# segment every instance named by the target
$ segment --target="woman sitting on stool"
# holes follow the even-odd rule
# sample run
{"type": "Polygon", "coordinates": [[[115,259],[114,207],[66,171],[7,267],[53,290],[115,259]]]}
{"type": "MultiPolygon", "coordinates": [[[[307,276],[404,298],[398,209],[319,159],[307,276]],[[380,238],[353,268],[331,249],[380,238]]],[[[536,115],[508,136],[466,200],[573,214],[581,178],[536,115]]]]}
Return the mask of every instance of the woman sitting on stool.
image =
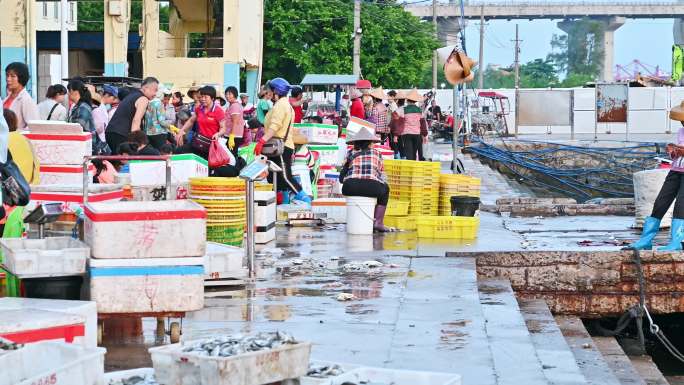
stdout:
{"type": "Polygon", "coordinates": [[[354,137],[347,138],[347,143],[352,143],[354,148],[348,155],[340,174],[340,182],[343,183],[342,192],[344,196],[357,196],[377,199],[374,216],[374,232],[390,232],[395,230],[384,226],[384,219],[386,208],[389,198],[389,187],[386,182],[382,155],[376,150],[370,147],[372,143],[381,141],[364,126],[354,137]]]}
{"type": "Polygon", "coordinates": [[[682,127],[678,130],[677,144],[667,144],[667,151],[673,161],[671,169],[655,201],[651,216],[645,218],[642,235],[638,241],[625,248],[636,250],[652,250],[652,242],[659,230],[661,221],[676,197],[671,228],[671,240],[668,245],[658,248],[659,251],[675,251],[682,250],[682,241],[684,241],[684,101],[680,106],[674,107],[670,112],[670,119],[682,122],[682,127]]]}

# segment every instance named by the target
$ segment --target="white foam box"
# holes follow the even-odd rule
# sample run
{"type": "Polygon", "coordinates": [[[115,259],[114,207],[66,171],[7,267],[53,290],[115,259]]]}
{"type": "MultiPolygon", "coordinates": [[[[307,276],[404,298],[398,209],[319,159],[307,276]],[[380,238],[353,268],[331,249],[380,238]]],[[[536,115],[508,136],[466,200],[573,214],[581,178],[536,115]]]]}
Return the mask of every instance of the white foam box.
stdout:
{"type": "Polygon", "coordinates": [[[323,198],[312,201],[312,211],[316,214],[326,213],[326,223],[337,223],[339,224],[346,223],[346,198],[323,198]]]}
{"type": "Polygon", "coordinates": [[[314,151],[318,152],[321,166],[322,165],[341,166],[339,158],[339,145],[310,145],[309,147],[310,151],[314,151]]]}
{"type": "MultiPolygon", "coordinates": [[[[180,154],[171,156],[171,183],[188,183],[190,178],[197,177],[208,177],[208,161],[194,154],[180,154]]],[[[131,186],[150,186],[165,185],[166,181],[166,166],[164,161],[129,161],[130,168],[131,182],[131,186]]]]}
{"type": "Polygon", "coordinates": [[[92,258],[161,258],[184,257],[201,257],[205,254],[206,234],[206,210],[200,205],[190,200],[171,200],[171,201],[96,203],[85,205],[85,242],[90,246],[92,258]]]}
{"type": "Polygon", "coordinates": [[[52,237],[43,239],[1,238],[0,243],[4,257],[4,266],[12,273],[20,278],[52,277],[78,275],[85,273],[86,261],[90,254],[90,248],[84,243],[70,237],[52,237]]]}
{"type": "Polygon", "coordinates": [[[256,228],[255,237],[255,243],[260,244],[265,244],[275,240],[275,227],[277,214],[276,195],[274,191],[255,191],[255,224],[256,228]]]}
{"type": "Polygon", "coordinates": [[[335,125],[304,123],[302,124],[294,124],[294,127],[298,129],[301,134],[307,137],[308,143],[313,144],[333,144],[337,143],[338,135],[338,127],[335,125]]]}
{"type": "Polygon", "coordinates": [[[353,137],[360,129],[364,127],[374,134],[376,128],[375,124],[359,118],[355,117],[350,117],[348,124],[346,128],[346,137],[353,137]]]}
{"type": "Polygon", "coordinates": [[[91,345],[83,340],[86,332],[86,324],[87,320],[81,315],[62,312],[51,311],[28,308],[10,309],[4,309],[0,314],[0,337],[18,343],[29,343],[53,340],[69,343],[76,343],[84,345],[91,345]]]}
{"type": "Polygon", "coordinates": [[[28,131],[33,134],[51,134],[70,135],[83,134],[83,127],[78,123],[72,123],[50,120],[32,120],[27,122],[28,131]]]}
{"type": "MultiPolygon", "coordinates": [[[[81,325],[81,320],[84,320],[84,329],[77,327],[71,328],[75,331],[69,333],[73,338],[73,343],[79,344],[86,347],[97,347],[97,312],[95,302],[87,301],[59,300],[9,297],[0,298],[0,312],[5,312],[11,310],[34,310],[54,312],[79,317],[77,325],[81,325]]],[[[50,328],[51,324],[45,324],[50,328]]]]}
{"type": "Polygon", "coordinates": [[[57,342],[43,342],[24,346],[23,348],[0,355],[0,365],[3,369],[0,378],[0,385],[104,385],[104,356],[107,349],[94,347],[88,348],[57,342]]]}
{"type": "MultiPolygon", "coordinates": [[[[161,384],[188,385],[257,385],[274,383],[289,379],[296,379],[307,373],[311,347],[311,343],[301,342],[297,344],[285,345],[272,349],[246,353],[230,357],[210,357],[182,352],[184,345],[178,344],[162,346],[149,349],[154,368],[157,381],[161,384]]],[[[186,343],[191,345],[194,340],[186,343]]]]}
{"type": "Polygon", "coordinates": [[[165,185],[155,186],[132,186],[133,201],[149,201],[168,200],[187,199],[189,192],[189,183],[171,183],[171,196],[164,199],[163,191],[165,190],[165,185]]]}
{"type": "Polygon", "coordinates": [[[91,133],[82,133],[76,134],[68,134],[64,135],[60,134],[26,133],[24,134],[31,142],[36,156],[39,160],[41,165],[82,165],[85,156],[92,156],[92,144],[91,133]]]}
{"type": "Polygon", "coordinates": [[[367,367],[360,367],[344,373],[340,376],[334,377],[322,383],[322,385],[341,385],[346,383],[363,384],[370,384],[375,383],[399,385],[462,385],[461,376],[457,374],[402,370],[387,369],[367,367]]]}
{"type": "MultiPolygon", "coordinates": [[[[83,183],[83,165],[40,165],[40,184],[43,185],[68,184],[72,184],[74,185],[83,183]]],[[[89,164],[87,169],[91,181],[96,172],[95,165],[89,164]]]]}
{"type": "Polygon", "coordinates": [[[206,247],[206,252],[203,259],[205,274],[205,279],[221,279],[225,273],[238,272],[243,268],[243,261],[245,254],[244,249],[238,247],[211,242],[207,242],[206,247]]]}
{"type": "MultiPolygon", "coordinates": [[[[71,213],[82,207],[83,201],[83,189],[82,184],[35,185],[31,187],[31,195],[29,204],[26,207],[27,212],[31,211],[41,204],[55,202],[63,203],[63,211],[71,213]]],[[[95,184],[88,187],[88,200],[90,203],[117,202],[123,198],[123,186],[115,184],[95,184]]]]}
{"type": "Polygon", "coordinates": [[[89,259],[90,293],[90,300],[97,302],[97,313],[145,313],[168,312],[186,312],[201,309],[204,304],[204,276],[203,257],[193,257],[189,258],[143,258],[98,260],[94,259],[89,259]]]}

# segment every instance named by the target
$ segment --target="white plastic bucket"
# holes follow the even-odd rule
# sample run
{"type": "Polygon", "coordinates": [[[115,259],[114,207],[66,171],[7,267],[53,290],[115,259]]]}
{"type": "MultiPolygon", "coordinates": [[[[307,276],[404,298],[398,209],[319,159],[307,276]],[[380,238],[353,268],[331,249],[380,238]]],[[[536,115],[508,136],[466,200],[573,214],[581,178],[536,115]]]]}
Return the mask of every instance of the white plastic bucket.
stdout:
{"type": "Polygon", "coordinates": [[[347,217],[347,233],[355,235],[366,235],[373,234],[374,214],[377,198],[371,198],[350,196],[346,197],[347,217]]]}

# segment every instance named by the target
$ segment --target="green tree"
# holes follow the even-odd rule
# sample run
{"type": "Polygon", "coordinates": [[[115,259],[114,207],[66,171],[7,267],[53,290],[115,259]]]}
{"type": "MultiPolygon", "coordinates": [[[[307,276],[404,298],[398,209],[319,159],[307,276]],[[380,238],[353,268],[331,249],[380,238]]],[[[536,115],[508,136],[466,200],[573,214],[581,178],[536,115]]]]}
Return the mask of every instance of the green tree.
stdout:
{"type": "MultiPolygon", "coordinates": [[[[104,31],[104,1],[90,1],[88,2],[79,2],[77,10],[77,17],[78,21],[77,26],[78,31],[104,31]]],[[[138,32],[138,27],[142,20],[142,0],[131,0],[131,18],[129,32],[138,32]]],[[[168,27],[168,7],[160,7],[160,24],[165,23],[168,27]]]]}
{"type": "Polygon", "coordinates": [[[554,35],[551,41],[552,53],[548,55],[547,59],[554,64],[559,72],[566,73],[568,77],[576,75],[587,75],[594,78],[598,76],[602,67],[605,55],[603,44],[605,26],[603,22],[585,18],[580,20],[566,21],[564,28],[568,33],[564,35],[554,35]]]}
{"type": "MultiPolygon", "coordinates": [[[[353,0],[265,0],[264,61],[264,78],[282,76],[293,82],[299,82],[306,73],[348,74],[352,72],[353,24],[353,0]]],[[[411,15],[393,0],[379,2],[365,1],[362,6],[361,24],[363,33],[361,55],[362,76],[375,84],[381,84],[394,88],[404,88],[422,85],[426,62],[431,59],[433,50],[439,47],[432,26],[411,15]]]]}
{"type": "MultiPolygon", "coordinates": [[[[558,87],[560,83],[554,67],[548,60],[536,59],[520,66],[520,88],[537,88],[558,87]]],[[[499,88],[515,88],[515,77],[514,68],[499,68],[489,65],[484,74],[484,87],[496,89],[499,88]]]]}

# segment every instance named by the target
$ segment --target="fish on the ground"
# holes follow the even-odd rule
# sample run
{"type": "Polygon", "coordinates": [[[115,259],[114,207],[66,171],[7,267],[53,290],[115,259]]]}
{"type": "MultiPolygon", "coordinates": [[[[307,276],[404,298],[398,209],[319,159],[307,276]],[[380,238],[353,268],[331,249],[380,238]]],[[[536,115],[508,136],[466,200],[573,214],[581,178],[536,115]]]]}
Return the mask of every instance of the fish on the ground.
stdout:
{"type": "Polygon", "coordinates": [[[194,342],[188,346],[184,347],[182,351],[186,353],[215,357],[229,357],[246,353],[276,348],[285,345],[298,343],[293,336],[285,332],[278,331],[274,332],[263,332],[253,335],[246,336],[238,335],[230,336],[226,335],[194,342]]]}
{"type": "Polygon", "coordinates": [[[340,375],[344,373],[344,371],[340,365],[336,364],[314,364],[310,364],[306,377],[323,378],[332,377],[340,375]]]}
{"type": "Polygon", "coordinates": [[[108,385],[159,385],[152,374],[143,376],[135,375],[124,379],[118,380],[114,380],[110,381],[108,385]]]}

